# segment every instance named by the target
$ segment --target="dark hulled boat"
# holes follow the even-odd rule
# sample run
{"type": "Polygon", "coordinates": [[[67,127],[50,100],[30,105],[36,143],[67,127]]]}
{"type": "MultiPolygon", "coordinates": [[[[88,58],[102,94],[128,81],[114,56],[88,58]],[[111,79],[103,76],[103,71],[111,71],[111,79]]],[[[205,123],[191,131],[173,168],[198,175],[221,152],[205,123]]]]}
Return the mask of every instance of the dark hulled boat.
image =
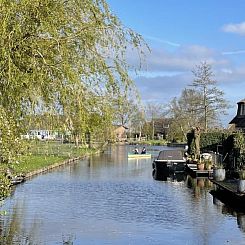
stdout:
{"type": "Polygon", "coordinates": [[[159,155],[158,156],[153,162],[152,167],[153,165],[153,175],[154,179],[161,179],[165,176],[167,176],[172,173],[181,172],[185,172],[186,160],[184,156],[184,151],[180,149],[175,149],[177,150],[166,150],[160,151],[159,155]]]}

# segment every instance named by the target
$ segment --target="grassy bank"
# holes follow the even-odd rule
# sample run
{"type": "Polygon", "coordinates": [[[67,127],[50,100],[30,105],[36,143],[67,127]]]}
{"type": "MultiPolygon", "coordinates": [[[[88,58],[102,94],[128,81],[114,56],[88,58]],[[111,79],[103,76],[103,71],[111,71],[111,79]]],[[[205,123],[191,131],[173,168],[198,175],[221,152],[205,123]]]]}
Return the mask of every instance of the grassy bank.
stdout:
{"type": "Polygon", "coordinates": [[[84,157],[95,153],[99,151],[99,149],[89,149],[85,147],[77,147],[73,144],[62,144],[59,142],[50,142],[39,141],[27,142],[30,143],[26,155],[22,155],[18,157],[17,163],[11,164],[0,164],[0,184],[1,182],[0,191],[0,200],[4,199],[4,198],[10,194],[10,189],[12,182],[21,179],[21,181],[25,179],[23,176],[29,177],[43,172],[55,167],[65,164],[73,161],[70,159],[75,159],[84,157]]]}
{"type": "Polygon", "coordinates": [[[167,141],[165,140],[146,140],[144,141],[129,141],[129,144],[136,145],[157,145],[155,146],[167,145],[167,141]]]}
{"type": "Polygon", "coordinates": [[[25,156],[21,157],[19,163],[17,164],[12,165],[12,169],[13,169],[15,174],[17,175],[21,174],[25,174],[24,175],[33,171],[41,169],[56,163],[64,160],[68,158],[64,157],[54,156],[43,156],[31,155],[29,156],[25,156]]]}
{"type": "Polygon", "coordinates": [[[33,171],[39,170],[52,165],[56,163],[62,162],[67,159],[82,157],[96,152],[96,149],[89,149],[85,147],[77,147],[73,144],[63,144],[59,142],[37,141],[32,141],[29,145],[27,154],[23,156],[19,156],[18,163],[6,165],[2,164],[1,167],[1,172],[6,172],[7,169],[11,169],[13,175],[18,175],[22,174],[24,175],[33,171]]]}

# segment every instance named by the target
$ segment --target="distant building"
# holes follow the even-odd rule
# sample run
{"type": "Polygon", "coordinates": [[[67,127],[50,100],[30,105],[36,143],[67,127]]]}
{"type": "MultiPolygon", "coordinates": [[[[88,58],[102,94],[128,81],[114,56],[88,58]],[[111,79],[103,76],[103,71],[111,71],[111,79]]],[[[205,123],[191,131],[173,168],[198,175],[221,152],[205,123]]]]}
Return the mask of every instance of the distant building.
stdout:
{"type": "Polygon", "coordinates": [[[238,107],[237,110],[237,114],[232,120],[229,124],[231,129],[237,130],[241,130],[245,131],[245,99],[242,100],[237,103],[238,107]]]}
{"type": "Polygon", "coordinates": [[[143,136],[146,132],[147,129],[147,134],[152,135],[154,129],[154,137],[157,139],[166,139],[167,135],[168,135],[171,122],[171,119],[167,118],[157,118],[153,120],[145,123],[143,132],[143,136]]]}
{"type": "Polygon", "coordinates": [[[22,138],[28,139],[32,139],[47,140],[55,140],[57,138],[58,134],[58,132],[51,130],[37,129],[39,130],[30,130],[27,134],[23,135],[22,134],[22,138]]]}
{"type": "Polygon", "coordinates": [[[119,142],[126,141],[127,139],[127,132],[128,128],[126,126],[122,125],[117,125],[119,126],[115,126],[114,132],[115,136],[115,140],[119,142]]]}
{"type": "Polygon", "coordinates": [[[171,120],[167,118],[157,118],[159,119],[155,119],[154,124],[154,133],[155,137],[159,138],[159,139],[161,138],[166,139],[167,136],[169,131],[169,127],[171,122],[171,120]]]}

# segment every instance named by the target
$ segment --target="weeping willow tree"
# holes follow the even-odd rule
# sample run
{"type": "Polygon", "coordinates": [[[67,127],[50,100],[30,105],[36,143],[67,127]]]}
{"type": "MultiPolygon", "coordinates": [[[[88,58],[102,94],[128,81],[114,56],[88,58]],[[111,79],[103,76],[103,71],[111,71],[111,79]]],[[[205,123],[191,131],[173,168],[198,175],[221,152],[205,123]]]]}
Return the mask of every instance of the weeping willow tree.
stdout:
{"type": "Polygon", "coordinates": [[[108,123],[112,117],[110,110],[110,99],[116,96],[117,91],[128,90],[134,86],[128,74],[129,67],[126,61],[126,55],[129,49],[136,49],[140,58],[144,43],[140,35],[123,26],[116,16],[112,14],[105,0],[1,0],[0,5],[0,112],[1,116],[7,118],[6,122],[11,119],[9,130],[14,137],[9,137],[4,130],[4,123],[1,124],[0,133],[0,139],[5,145],[6,151],[15,146],[12,141],[16,141],[26,125],[26,117],[33,118],[29,115],[40,115],[44,113],[63,117],[61,121],[64,127],[69,128],[81,136],[85,129],[97,128],[108,123]]]}

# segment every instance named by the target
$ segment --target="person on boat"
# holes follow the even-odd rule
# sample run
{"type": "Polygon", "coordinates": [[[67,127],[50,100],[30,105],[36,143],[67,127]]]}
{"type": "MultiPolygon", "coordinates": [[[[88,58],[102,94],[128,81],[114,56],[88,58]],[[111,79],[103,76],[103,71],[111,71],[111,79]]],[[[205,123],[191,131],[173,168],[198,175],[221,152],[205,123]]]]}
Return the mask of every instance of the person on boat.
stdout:
{"type": "Polygon", "coordinates": [[[136,147],[134,151],[134,154],[139,154],[139,151],[137,147],[136,147]]]}
{"type": "Polygon", "coordinates": [[[141,154],[146,154],[146,148],[144,146],[141,152],[141,154]]]}

